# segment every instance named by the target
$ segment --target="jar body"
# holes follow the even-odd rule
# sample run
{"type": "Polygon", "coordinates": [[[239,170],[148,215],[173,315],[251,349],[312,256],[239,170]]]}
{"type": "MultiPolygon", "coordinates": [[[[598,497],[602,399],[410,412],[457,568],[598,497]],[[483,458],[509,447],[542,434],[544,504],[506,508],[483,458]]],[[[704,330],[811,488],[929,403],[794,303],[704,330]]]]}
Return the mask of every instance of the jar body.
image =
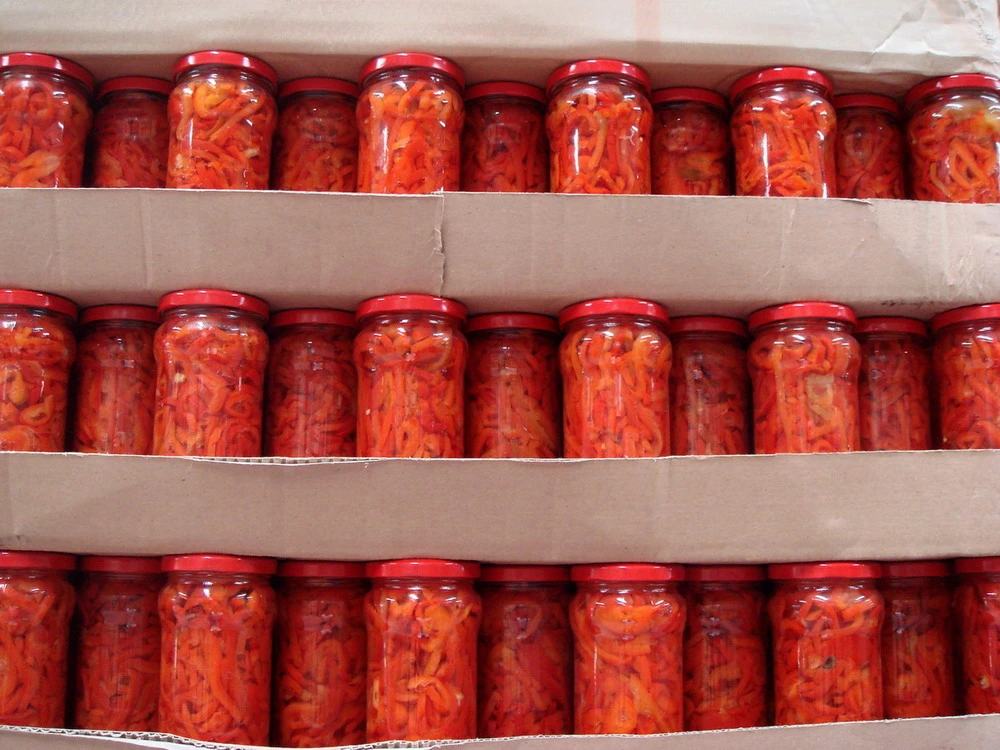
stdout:
{"type": "Polygon", "coordinates": [[[269,347],[260,319],[253,314],[229,308],[190,306],[168,310],[156,334],[154,347],[157,371],[153,450],[156,455],[227,457],[260,457],[265,372],[269,347]]]}
{"type": "Polygon", "coordinates": [[[570,619],[575,641],[575,734],[650,734],[682,731],[684,710],[682,657],[685,616],[684,600],[673,583],[588,582],[580,584],[570,608],[570,619]]]}
{"type": "Polygon", "coordinates": [[[890,578],[881,585],[887,613],[882,638],[883,670],[885,698],[885,718],[892,719],[950,716],[956,713],[952,639],[954,632],[951,614],[951,592],[945,578],[890,578]]]}
{"type": "Polygon", "coordinates": [[[955,599],[959,628],[964,688],[963,693],[965,713],[972,714],[1000,713],[1000,574],[994,573],[964,574],[960,580],[955,599]]]}
{"type": "Polygon", "coordinates": [[[359,134],[358,193],[420,194],[460,190],[461,143],[464,120],[464,109],[460,86],[449,76],[437,71],[418,68],[397,68],[380,71],[366,79],[358,104],[357,115],[359,134]]]}
{"type": "Polygon", "coordinates": [[[806,82],[784,81],[752,86],[740,94],[734,104],[731,120],[731,132],[735,158],[735,195],[799,197],[836,197],[835,137],[837,125],[836,113],[821,87],[806,82]]]}
{"type": "Polygon", "coordinates": [[[112,92],[104,97],[95,117],[91,140],[91,154],[90,183],[92,187],[128,187],[161,188],[166,186],[167,159],[170,128],[168,123],[166,98],[154,92],[135,90],[112,92]]]}
{"type": "Polygon", "coordinates": [[[199,572],[176,572],[170,574],[159,598],[159,612],[162,630],[158,731],[200,741],[234,744],[265,745],[269,742],[269,729],[273,626],[276,612],[276,595],[264,576],[245,574],[199,572]]]}
{"type": "Polygon", "coordinates": [[[546,127],[550,145],[550,190],[555,193],[649,194],[651,190],[651,168],[650,145],[653,115],[652,108],[642,87],[628,78],[611,74],[590,74],[567,78],[552,90],[546,117],[546,127]]]}
{"type": "Polygon", "coordinates": [[[548,152],[544,127],[545,108],[542,103],[523,97],[497,95],[480,97],[467,103],[462,145],[462,189],[466,191],[495,192],[548,192],[548,152]]]}
{"type": "Polygon", "coordinates": [[[573,692],[573,644],[568,617],[569,588],[563,583],[525,583],[488,583],[482,588],[483,618],[479,641],[479,736],[487,738],[544,735],[571,734],[573,730],[572,696],[573,692]]]}
{"type": "Polygon", "coordinates": [[[380,579],[375,581],[366,601],[365,613],[368,638],[368,679],[367,730],[368,742],[399,740],[471,739],[476,736],[477,639],[482,613],[480,598],[468,580],[426,579],[380,579]]]}
{"type": "Polygon", "coordinates": [[[858,387],[860,364],[860,347],[845,325],[832,320],[803,319],[782,321],[764,326],[756,333],[748,354],[753,393],[755,451],[759,454],[833,452],[856,451],[860,446],[858,387]]]}
{"type": "Polygon", "coordinates": [[[765,726],[768,721],[769,698],[766,600],[761,584],[754,582],[700,582],[690,584],[686,592],[687,618],[684,652],[685,731],[695,731],[765,726]]]}
{"type": "Polygon", "coordinates": [[[366,741],[366,638],[363,615],[365,586],[362,581],[315,578],[289,578],[284,581],[279,593],[275,663],[274,744],[283,747],[312,748],[362,744],[366,741]]]}
{"type": "Polygon", "coordinates": [[[470,334],[469,363],[466,386],[466,458],[556,458],[562,456],[562,428],[560,418],[560,381],[557,337],[550,333],[526,329],[484,330],[470,334]]]}
{"type": "Polygon", "coordinates": [[[828,579],[781,582],[769,603],[773,649],[775,704],[775,724],[780,725],[879,720],[883,718],[883,689],[880,641],[885,612],[883,599],[871,580],[828,579]]]}
{"type": "Polygon", "coordinates": [[[932,448],[932,435],[930,415],[930,354],[921,337],[913,334],[884,332],[858,335],[861,352],[861,365],[859,377],[859,397],[861,450],[928,450],[932,448]]]}
{"type": "Polygon", "coordinates": [[[424,312],[377,313],[365,321],[354,343],[354,360],[358,375],[358,455],[366,457],[462,457],[464,453],[464,383],[468,345],[457,320],[448,316],[424,312]]]}
{"type": "Polygon", "coordinates": [[[79,631],[77,645],[75,705],[75,727],[83,729],[125,731],[156,731],[157,723],[161,638],[158,604],[161,582],[159,575],[87,572],[78,593],[79,631]]]}
{"type": "Polygon", "coordinates": [[[837,111],[836,151],[837,173],[837,196],[843,198],[872,199],[901,199],[906,197],[903,162],[903,137],[899,120],[893,113],[877,107],[863,106],[843,107],[837,111]]]}
{"type": "Polygon", "coordinates": [[[651,318],[622,314],[610,314],[580,318],[569,323],[560,346],[560,365],[563,381],[564,456],[568,458],[640,457],[666,456],[670,453],[669,377],[672,349],[664,324],[651,318]]]}
{"type": "Polygon", "coordinates": [[[89,94],[83,85],[72,78],[51,70],[29,67],[13,67],[0,72],[0,187],[82,187],[82,182],[87,138],[90,131],[92,115],[89,105],[89,94]]]}
{"type": "Polygon", "coordinates": [[[674,101],[657,105],[654,109],[652,137],[652,192],[661,195],[731,195],[730,171],[732,158],[728,119],[724,111],[708,103],[695,101],[674,101]]]}
{"type": "Polygon", "coordinates": [[[936,334],[933,352],[933,363],[942,449],[973,449],[1000,448],[1000,369],[1000,318],[955,324],[942,329],[936,334]]]}
{"type": "Polygon", "coordinates": [[[1000,93],[984,89],[951,89],[925,98],[914,107],[905,126],[909,151],[911,194],[914,199],[964,203],[995,203],[1000,201],[1000,93]]]}
{"type": "Polygon", "coordinates": [[[271,354],[269,359],[264,443],[266,455],[297,457],[356,456],[356,391],[357,377],[352,357],[353,329],[338,325],[302,324],[282,327],[272,335],[271,354]]]}
{"type": "Polygon", "coordinates": [[[74,451],[89,453],[130,454],[144,455],[151,453],[156,382],[156,369],[154,353],[155,324],[138,321],[97,321],[86,327],[79,341],[76,368],[75,414],[72,445],[74,451]]]}
{"type": "Polygon", "coordinates": [[[354,192],[357,186],[358,134],[355,99],[345,94],[319,91],[305,91],[282,100],[275,143],[273,187],[279,190],[327,192],[354,192]]]}
{"type": "Polygon", "coordinates": [[[0,450],[56,452],[65,449],[69,381],[76,350],[76,342],[67,317],[44,310],[14,306],[0,306],[0,450]]]}
{"type": "Polygon", "coordinates": [[[671,446],[673,455],[731,455],[750,453],[750,422],[749,379],[743,337],[721,332],[684,332],[672,335],[673,354],[670,374],[671,428],[671,446]]]}
{"type": "Polygon", "coordinates": [[[277,110],[271,86],[263,77],[244,69],[202,64],[182,73],[168,101],[170,133],[168,159],[167,188],[266,190],[269,186],[272,142],[277,122],[277,110]]]}

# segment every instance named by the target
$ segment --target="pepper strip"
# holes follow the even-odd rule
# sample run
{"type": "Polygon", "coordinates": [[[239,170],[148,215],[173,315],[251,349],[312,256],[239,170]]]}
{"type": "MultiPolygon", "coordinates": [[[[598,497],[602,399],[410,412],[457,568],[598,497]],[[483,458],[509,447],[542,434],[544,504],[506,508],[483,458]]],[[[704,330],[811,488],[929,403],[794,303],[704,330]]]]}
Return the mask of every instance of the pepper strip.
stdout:
{"type": "Polygon", "coordinates": [[[652,192],[661,195],[731,195],[730,167],[732,155],[728,121],[719,109],[706,103],[691,101],[655,107],[652,136],[652,192]]]}
{"type": "Polygon", "coordinates": [[[158,95],[140,92],[124,92],[110,96],[96,114],[92,133],[91,168],[91,187],[130,187],[161,188],[166,186],[167,159],[170,130],[165,99],[158,95]]]}
{"type": "Polygon", "coordinates": [[[964,576],[956,592],[955,604],[961,635],[960,639],[964,680],[964,696],[965,712],[969,714],[1000,713],[1000,576],[988,575],[964,576]]]}
{"type": "Polygon", "coordinates": [[[876,335],[859,336],[862,357],[859,379],[860,437],[862,450],[928,450],[932,448],[930,416],[930,354],[917,340],[906,336],[876,335]]]}
{"type": "Polygon", "coordinates": [[[948,328],[939,332],[934,348],[933,361],[940,421],[941,448],[969,449],[1000,448],[1000,326],[989,322],[982,322],[948,328]]]}
{"type": "Polygon", "coordinates": [[[467,104],[462,146],[462,189],[466,191],[497,192],[548,192],[548,152],[544,129],[543,105],[528,100],[494,97],[481,97],[467,104]]]}
{"type": "Polygon", "coordinates": [[[901,199],[906,197],[903,166],[903,140],[901,130],[895,117],[887,111],[869,107],[847,107],[838,112],[836,143],[837,181],[837,195],[843,198],[874,199],[882,198],[901,199]]]}
{"type": "Polygon", "coordinates": [[[357,185],[358,133],[354,100],[348,96],[305,92],[282,102],[275,145],[273,188],[280,190],[326,192],[354,192],[357,185]]]}

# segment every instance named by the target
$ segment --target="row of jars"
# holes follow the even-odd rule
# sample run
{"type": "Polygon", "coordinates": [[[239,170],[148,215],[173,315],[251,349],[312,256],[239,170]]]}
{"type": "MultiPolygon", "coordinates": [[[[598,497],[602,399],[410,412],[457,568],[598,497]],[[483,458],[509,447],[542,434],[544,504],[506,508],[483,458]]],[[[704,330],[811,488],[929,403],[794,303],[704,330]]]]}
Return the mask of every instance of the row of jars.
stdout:
{"type": "Polygon", "coordinates": [[[56,553],[0,552],[0,724],[61,727],[121,731],[161,731],[203,741],[296,747],[318,747],[395,740],[430,740],[560,734],[637,734],[937,716],[1000,711],[1000,557],[958,560],[959,585],[953,590],[950,564],[941,561],[781,564],[764,567],[615,564],[573,566],[490,566],[425,558],[369,564],[274,560],[209,554],[159,558],[85,557],[77,588],[67,579],[76,559],[56,553]],[[276,594],[269,580],[277,571],[281,581],[276,594]]]}
{"type": "Polygon", "coordinates": [[[719,315],[670,318],[658,303],[630,298],[598,299],[571,305],[558,318],[520,313],[467,316],[460,302],[426,295],[394,295],[368,299],[354,312],[304,307],[275,313],[267,333],[268,305],[258,298],[230,291],[195,289],[165,294],[158,307],[107,304],[82,311],[79,345],[74,335],[75,305],[64,297],[25,290],[0,290],[0,450],[55,451],[224,457],[337,457],[600,458],[899,450],[1000,448],[1000,303],[956,308],[933,318],[934,345],[928,349],[925,323],[897,316],[856,319],[849,306],[824,302],[788,303],[756,311],[745,323],[719,315]]]}
{"type": "Polygon", "coordinates": [[[152,187],[292,190],[419,194],[445,190],[581,193],[896,198],[976,203],[1000,202],[1000,78],[967,73],[928,80],[908,92],[903,111],[893,98],[865,93],[833,97],[830,80],[819,71],[798,67],[772,68],[748,74],[731,86],[729,101],[712,90],[684,87],[651,90],[651,78],[639,66],[618,60],[584,60],[562,66],[551,74],[546,90],[518,82],[489,82],[464,89],[464,73],[455,62],[424,53],[397,53],[374,58],[360,70],[361,83],[322,77],[293,79],[278,87],[278,73],[263,60],[239,53],[211,50],[184,55],[174,66],[174,81],[130,75],[105,81],[98,90],[96,118],[91,129],[91,74],[73,61],[37,53],[13,53],[0,58],[0,186],[82,186],[87,135],[92,133],[89,185],[100,187],[152,187]]]}

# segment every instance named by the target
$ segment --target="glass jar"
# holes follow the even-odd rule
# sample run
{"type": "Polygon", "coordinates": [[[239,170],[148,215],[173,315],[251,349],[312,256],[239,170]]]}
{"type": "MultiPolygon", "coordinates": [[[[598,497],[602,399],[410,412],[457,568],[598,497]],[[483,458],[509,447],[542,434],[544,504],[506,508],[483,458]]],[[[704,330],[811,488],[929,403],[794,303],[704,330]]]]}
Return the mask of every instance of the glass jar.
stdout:
{"type": "Polygon", "coordinates": [[[851,94],[834,97],[833,102],[837,117],[836,148],[837,176],[837,196],[843,198],[872,199],[901,199],[906,197],[903,155],[903,140],[899,105],[890,97],[871,94],[851,94]]]}
{"type": "Polygon", "coordinates": [[[164,557],[163,568],[169,575],[159,598],[159,612],[162,630],[158,731],[199,741],[231,744],[268,745],[269,733],[273,626],[276,614],[276,596],[268,578],[276,572],[276,562],[271,559],[208,554],[164,557]]]}
{"type": "Polygon", "coordinates": [[[78,626],[76,648],[74,727],[82,729],[120,731],[156,731],[157,723],[161,638],[158,608],[158,599],[162,584],[160,558],[95,556],[83,558],[81,567],[84,572],[77,596],[78,626]]]}
{"type": "Polygon", "coordinates": [[[845,562],[773,565],[769,569],[769,577],[779,583],[769,603],[774,668],[775,724],[781,725],[880,720],[883,716],[883,688],[880,640],[885,612],[883,599],[875,584],[880,572],[878,564],[845,562]]]}
{"type": "Polygon", "coordinates": [[[860,344],[861,362],[859,382],[860,450],[928,450],[933,447],[930,414],[931,367],[926,324],[913,319],[900,317],[872,317],[859,319],[854,334],[860,344]]]}
{"type": "Polygon", "coordinates": [[[76,561],[74,557],[62,554],[0,551],[0,654],[0,725],[58,728],[65,726],[65,718],[70,624],[74,606],[74,590],[67,578],[76,561]]]}
{"type": "Polygon", "coordinates": [[[363,612],[367,583],[364,579],[364,564],[352,563],[295,561],[282,563],[279,569],[280,582],[275,661],[274,744],[281,747],[314,748],[363,744],[366,740],[366,636],[363,612]]]}
{"type": "Polygon", "coordinates": [[[268,315],[268,305],[258,298],[230,291],[194,289],[167,294],[160,300],[159,309],[163,321],[156,334],[154,347],[157,369],[156,402],[154,417],[153,454],[158,455],[225,457],[257,457],[261,455],[262,422],[265,373],[269,350],[268,339],[263,327],[268,315]]]}
{"type": "Polygon", "coordinates": [[[367,573],[374,580],[365,605],[368,651],[367,742],[374,743],[392,740],[414,741],[448,739],[470,739],[476,737],[477,640],[482,612],[480,599],[471,581],[479,576],[479,564],[439,560],[417,559],[368,564],[367,573]]]}
{"type": "Polygon", "coordinates": [[[179,59],[173,69],[175,85],[168,102],[170,133],[166,187],[170,188],[265,190],[269,188],[272,141],[277,122],[277,109],[273,93],[278,79],[274,68],[261,60],[240,53],[212,50],[189,54],[179,59]]]}
{"type": "Polygon", "coordinates": [[[90,186],[95,187],[122,187],[163,188],[166,184],[168,146],[170,135],[167,113],[167,99],[173,88],[171,83],[163,79],[140,76],[126,76],[111,79],[101,84],[97,94],[98,106],[91,135],[90,168],[90,186]]]}
{"type": "Polygon", "coordinates": [[[937,315],[930,324],[934,335],[933,368],[942,449],[979,449],[1000,448],[1000,303],[957,308],[937,315]]]}
{"type": "Polygon", "coordinates": [[[356,107],[359,90],[356,84],[336,78],[311,77],[293,80],[281,85],[278,94],[280,109],[276,138],[272,187],[279,190],[325,192],[355,192],[357,185],[358,135],[356,107]]]}
{"type": "Polygon", "coordinates": [[[156,308],[137,305],[106,305],[84,309],[80,321],[82,330],[78,345],[75,374],[74,421],[72,450],[86,453],[131,454],[145,455],[151,453],[156,381],[156,368],[154,354],[154,338],[160,319],[156,308]]]}
{"type": "Polygon", "coordinates": [[[837,125],[835,110],[829,100],[831,85],[828,77],[815,70],[798,67],[778,67],[751,73],[737,80],[729,92],[733,107],[730,126],[735,158],[735,195],[794,197],[836,197],[835,137],[837,125]]]}
{"type": "Polygon", "coordinates": [[[425,194],[447,190],[460,190],[461,143],[464,118],[462,92],[465,76],[458,65],[441,57],[418,53],[397,53],[375,58],[364,65],[360,73],[362,88],[357,111],[359,134],[358,193],[425,194]]]}
{"type": "Polygon", "coordinates": [[[550,147],[550,185],[553,193],[646,194],[651,193],[651,168],[650,145],[652,125],[652,108],[648,98],[650,83],[649,75],[639,66],[617,60],[595,59],[570,63],[559,68],[550,75],[547,85],[549,100],[546,119],[546,126],[550,147]]]}
{"type": "Polygon", "coordinates": [[[568,569],[560,566],[505,565],[483,567],[481,581],[483,618],[479,641],[479,738],[572,734],[573,729],[572,699],[573,691],[573,642],[568,617],[570,594],[568,569]]]}
{"type": "Polygon", "coordinates": [[[909,151],[910,192],[914,199],[962,203],[1000,203],[1000,79],[988,75],[960,74],[930,80],[916,86],[906,95],[905,108],[908,114],[906,133],[909,151]]]}
{"type": "Polygon", "coordinates": [[[885,718],[892,719],[950,716],[956,714],[953,654],[952,591],[949,583],[950,565],[941,561],[883,563],[882,593],[885,601],[886,617],[882,635],[883,672],[885,703],[885,718]]]}
{"type": "Polygon", "coordinates": [[[279,312],[272,318],[270,356],[268,368],[264,442],[266,456],[308,457],[356,456],[356,390],[357,376],[352,357],[355,322],[354,314],[339,310],[315,308],[300,308],[279,312]]]}
{"type": "Polygon", "coordinates": [[[753,339],[748,354],[753,396],[755,449],[757,454],[842,452],[859,450],[860,440],[858,384],[861,358],[859,345],[851,334],[856,318],[854,312],[843,304],[804,302],[773,306],[750,315],[749,325],[753,339]]]}
{"type": "Polygon", "coordinates": [[[0,187],[82,187],[86,144],[92,120],[89,100],[94,81],[92,75],[83,67],[66,59],[38,53],[13,53],[0,56],[0,187]]]}
{"type": "Polygon", "coordinates": [[[758,566],[715,565],[709,566],[692,566],[687,569],[685,595],[687,610],[684,656],[685,730],[692,731],[727,729],[766,726],[769,718],[768,646],[766,600],[763,587],[764,569],[758,566]]]}
{"type": "Polygon", "coordinates": [[[558,354],[558,326],[554,319],[540,315],[513,313],[477,316],[471,319],[467,327],[470,343],[466,390],[466,458],[559,458],[562,454],[560,380],[558,354]]]}
{"type": "Polygon", "coordinates": [[[612,298],[587,301],[569,306],[560,313],[559,320],[564,336],[560,345],[560,365],[563,382],[563,423],[564,455],[568,458],[651,457],[670,455],[669,382],[672,349],[667,331],[669,320],[666,308],[653,302],[626,298],[612,298]]]}
{"type": "Polygon", "coordinates": [[[467,191],[494,192],[547,192],[549,175],[547,140],[544,127],[546,101],[544,91],[537,87],[515,82],[491,82],[470,87],[465,94],[466,116],[462,144],[462,190],[467,191]]]}
{"type": "Polygon", "coordinates": [[[673,455],[725,455],[750,453],[750,410],[746,347],[746,328],[742,322],[731,318],[712,316],[694,316],[674,319],[669,327],[673,352],[669,386],[671,406],[671,446],[673,455]]]}
{"type": "Polygon", "coordinates": [[[358,455],[364,457],[464,457],[464,380],[469,347],[460,328],[466,317],[465,307],[458,302],[432,296],[404,294],[373,298],[361,303],[357,309],[357,318],[361,329],[354,343],[354,360],[358,375],[358,455]]]}
{"type": "Polygon", "coordinates": [[[76,349],[76,342],[72,328],[77,316],[77,308],[71,301],[55,295],[17,289],[0,289],[0,451],[28,451],[57,452],[65,449],[69,382],[76,349]]]}
{"type": "Polygon", "coordinates": [[[575,734],[656,734],[682,731],[684,710],[682,657],[685,604],[677,584],[684,579],[684,568],[674,565],[621,564],[574,566],[571,577],[579,586],[570,607],[570,620],[575,642],[575,734]]]}
{"type": "Polygon", "coordinates": [[[1000,557],[964,558],[955,562],[955,571],[960,575],[955,597],[955,613],[958,621],[961,659],[961,673],[963,677],[963,695],[965,712],[969,714],[1000,713],[1000,557]]]}
{"type": "Polygon", "coordinates": [[[662,195],[730,195],[732,151],[730,143],[728,109],[725,98],[714,91],[698,88],[677,87],[655,90],[651,98],[654,113],[651,145],[652,161],[652,193],[662,195]]]}

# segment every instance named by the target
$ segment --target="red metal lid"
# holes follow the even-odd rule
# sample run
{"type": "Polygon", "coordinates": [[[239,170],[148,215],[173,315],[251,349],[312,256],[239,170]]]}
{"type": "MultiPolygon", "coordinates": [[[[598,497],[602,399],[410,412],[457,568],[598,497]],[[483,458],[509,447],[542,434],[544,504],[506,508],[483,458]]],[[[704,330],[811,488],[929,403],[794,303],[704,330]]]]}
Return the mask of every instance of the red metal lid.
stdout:
{"type": "Polygon", "coordinates": [[[519,82],[505,81],[479,83],[466,89],[464,96],[466,102],[479,98],[490,96],[529,98],[545,105],[546,99],[544,90],[539,87],[519,82]]]}
{"type": "Polygon", "coordinates": [[[111,93],[123,91],[139,91],[152,93],[168,97],[173,88],[173,84],[168,80],[156,77],[138,76],[122,76],[106,80],[100,84],[97,93],[97,98],[99,99],[111,93]]]}
{"type": "Polygon", "coordinates": [[[1000,91],[1000,79],[993,76],[981,74],[958,74],[928,80],[914,86],[907,94],[904,101],[904,109],[908,110],[912,107],[921,99],[928,95],[958,88],[984,89],[994,91],[1000,91]]]}
{"type": "Polygon", "coordinates": [[[113,304],[90,307],[83,310],[80,316],[81,325],[102,321],[117,321],[140,322],[159,324],[160,318],[157,308],[151,306],[122,304],[118,305],[113,304]]]}
{"type": "Polygon", "coordinates": [[[828,77],[815,69],[793,66],[780,66],[757,71],[743,76],[736,81],[730,89],[729,96],[731,102],[750,87],[765,83],[786,82],[802,82],[811,83],[820,87],[824,96],[830,96],[832,85],[828,77]]]}
{"type": "Polygon", "coordinates": [[[482,567],[480,580],[484,582],[493,582],[532,583],[569,582],[569,567],[554,565],[488,565],[482,567]]]}
{"type": "Polygon", "coordinates": [[[772,565],[768,566],[768,577],[773,580],[804,579],[833,579],[837,578],[854,579],[880,578],[881,572],[879,563],[859,562],[823,562],[821,563],[797,563],[772,565]]]}
{"type": "Polygon", "coordinates": [[[566,64],[556,69],[547,79],[546,90],[549,95],[558,84],[567,79],[583,75],[604,74],[611,74],[628,78],[638,84],[647,94],[651,87],[651,80],[649,74],[643,69],[637,65],[619,60],[607,59],[587,59],[566,64]]]}
{"type": "Polygon", "coordinates": [[[628,563],[626,564],[611,564],[581,565],[573,566],[571,570],[571,580],[579,582],[644,582],[681,581],[685,580],[685,568],[680,565],[669,565],[628,563]]]}
{"type": "Polygon", "coordinates": [[[990,573],[1000,573],[1000,557],[992,557],[963,558],[955,561],[955,572],[961,574],[990,573]]]}
{"type": "Polygon", "coordinates": [[[29,52],[19,52],[0,55],[0,70],[15,67],[30,67],[54,70],[72,77],[82,83],[89,93],[93,88],[95,81],[94,77],[86,68],[68,59],[43,53],[29,52]]]}
{"type": "Polygon", "coordinates": [[[7,306],[23,307],[47,310],[67,316],[75,321],[77,317],[77,306],[71,301],[59,295],[19,289],[0,289],[0,307],[7,306]]]}
{"type": "Polygon", "coordinates": [[[944,328],[951,325],[982,320],[991,320],[1000,319],[1000,303],[979,304],[956,308],[940,313],[931,320],[931,330],[935,333],[944,328]]]}
{"type": "Polygon", "coordinates": [[[486,330],[513,329],[526,329],[554,333],[558,333],[559,329],[556,319],[544,315],[524,313],[498,313],[494,314],[479,315],[469,319],[466,329],[469,333],[486,330]]]}
{"type": "Polygon", "coordinates": [[[785,320],[804,319],[822,319],[839,321],[853,325],[856,321],[856,315],[851,308],[841,304],[822,302],[797,302],[768,307],[752,313],[749,319],[749,326],[751,333],[763,326],[772,323],[785,320]]]}
{"type": "Polygon", "coordinates": [[[695,87],[671,87],[654,90],[650,99],[652,106],[673,102],[686,102],[691,101],[705,103],[727,111],[727,102],[724,96],[713,90],[695,87]]]}
{"type": "Polygon", "coordinates": [[[765,580],[766,575],[764,566],[748,565],[701,565],[697,566],[688,566],[686,573],[686,580],[690,582],[752,582],[765,580]]]}
{"type": "Polygon", "coordinates": [[[465,306],[457,301],[423,294],[397,294],[377,297],[366,300],[359,304],[356,311],[356,316],[358,320],[375,314],[389,312],[424,312],[437,313],[450,316],[461,321],[465,320],[467,313],[465,306]]]}
{"type": "Polygon", "coordinates": [[[263,575],[273,575],[277,569],[277,561],[272,558],[210,554],[171,555],[162,559],[162,571],[177,572],[233,573],[263,575]]]}
{"type": "Polygon", "coordinates": [[[192,68],[202,65],[213,65],[240,68],[250,71],[266,79],[272,86],[276,86],[278,82],[278,75],[275,69],[261,59],[237,52],[217,50],[206,50],[188,54],[178,59],[172,70],[175,82],[182,73],[192,68]]]}
{"type": "Polygon", "coordinates": [[[889,316],[883,317],[868,317],[859,319],[854,330],[855,335],[860,335],[878,333],[893,333],[910,334],[924,337],[927,336],[927,325],[921,321],[912,318],[889,316]]]}
{"type": "Polygon", "coordinates": [[[298,577],[344,579],[360,579],[365,577],[365,563],[317,561],[285,561],[280,564],[278,571],[279,576],[286,577],[298,577]]]}
{"type": "Polygon", "coordinates": [[[359,88],[356,83],[342,79],[330,77],[303,77],[286,82],[281,85],[278,91],[278,98],[281,99],[301,92],[326,92],[346,95],[357,99],[359,95],[359,88]]]}
{"type": "Polygon", "coordinates": [[[145,575],[159,575],[162,569],[161,559],[156,557],[110,556],[84,556],[81,562],[81,570],[88,572],[100,572],[145,575]]]}
{"type": "Polygon", "coordinates": [[[720,316],[688,316],[671,319],[669,334],[676,334],[692,332],[727,333],[742,337],[747,337],[746,326],[741,320],[720,316]]]}
{"type": "Polygon", "coordinates": [[[865,93],[856,93],[835,96],[832,103],[836,109],[843,109],[853,107],[865,107],[881,109],[885,110],[895,115],[900,115],[901,109],[896,100],[888,96],[865,93]]]}
{"type": "Polygon", "coordinates": [[[589,316],[602,315],[613,315],[617,314],[641,316],[656,319],[668,325],[669,317],[667,308],[655,302],[631,298],[605,298],[586,301],[570,305],[561,311],[558,318],[560,327],[564,328],[570,321],[589,316]]]}
{"type": "Polygon", "coordinates": [[[324,308],[296,308],[281,311],[274,314],[271,320],[271,329],[294,325],[331,325],[345,327],[352,329],[356,328],[356,320],[353,313],[336,309],[324,308]]]}
{"type": "Polygon", "coordinates": [[[69,571],[76,568],[76,558],[72,555],[59,553],[41,552],[0,551],[0,569],[35,569],[69,571]]]}
{"type": "Polygon", "coordinates": [[[465,79],[464,73],[459,65],[448,59],[430,54],[409,52],[399,52],[373,58],[363,65],[360,71],[359,77],[363,84],[368,77],[377,72],[391,69],[412,67],[430,69],[444,73],[454,79],[460,88],[464,87],[465,79]]]}
{"type": "Polygon", "coordinates": [[[479,563],[469,562],[452,561],[437,559],[404,559],[398,560],[369,563],[366,568],[367,576],[371,578],[431,578],[454,579],[470,579],[477,578],[480,573],[479,563]]]}
{"type": "Polygon", "coordinates": [[[248,311],[265,319],[269,316],[269,308],[265,301],[257,297],[237,292],[213,289],[190,289],[177,291],[164,295],[159,302],[158,309],[161,314],[170,309],[187,306],[222,307],[248,311]]]}
{"type": "Polygon", "coordinates": [[[882,578],[908,578],[931,577],[943,577],[951,575],[951,568],[948,562],[938,560],[936,561],[909,561],[887,562],[881,564],[882,578]]]}

